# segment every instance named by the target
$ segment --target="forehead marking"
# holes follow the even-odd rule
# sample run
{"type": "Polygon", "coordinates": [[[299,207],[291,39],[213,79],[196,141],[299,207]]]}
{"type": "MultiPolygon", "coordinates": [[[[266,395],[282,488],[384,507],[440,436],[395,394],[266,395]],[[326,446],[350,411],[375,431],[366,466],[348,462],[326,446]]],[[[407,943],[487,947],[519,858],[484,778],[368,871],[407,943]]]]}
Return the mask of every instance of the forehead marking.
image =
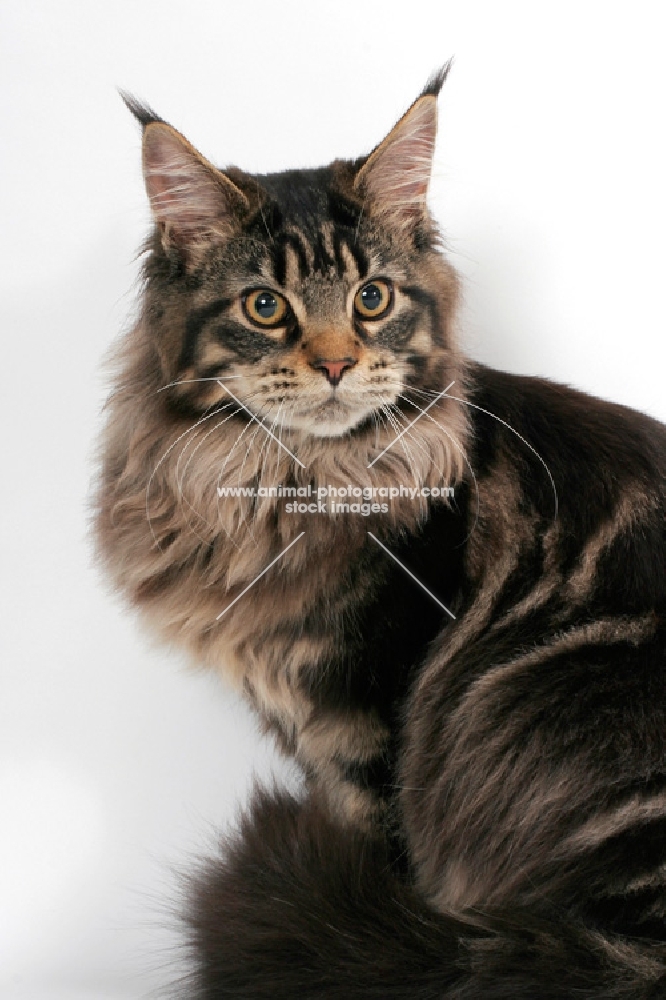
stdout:
{"type": "Polygon", "coordinates": [[[285,288],[288,283],[296,284],[309,273],[313,265],[312,251],[300,230],[293,228],[279,233],[272,248],[273,254],[273,268],[275,280],[285,288]],[[288,279],[288,267],[291,272],[288,279]]]}
{"type": "Polygon", "coordinates": [[[280,283],[286,288],[290,288],[294,289],[298,287],[303,277],[301,266],[301,260],[291,244],[286,244],[284,251],[284,257],[285,261],[284,268],[284,280],[280,283]]]}
{"type": "Polygon", "coordinates": [[[345,277],[350,284],[355,284],[361,280],[361,274],[357,260],[351,251],[347,241],[339,238],[336,242],[336,257],[341,275],[345,277]]]}
{"type": "Polygon", "coordinates": [[[334,278],[338,276],[336,269],[336,262],[331,231],[333,226],[329,223],[323,223],[315,233],[314,242],[314,264],[313,269],[319,272],[329,278],[334,278]]]}

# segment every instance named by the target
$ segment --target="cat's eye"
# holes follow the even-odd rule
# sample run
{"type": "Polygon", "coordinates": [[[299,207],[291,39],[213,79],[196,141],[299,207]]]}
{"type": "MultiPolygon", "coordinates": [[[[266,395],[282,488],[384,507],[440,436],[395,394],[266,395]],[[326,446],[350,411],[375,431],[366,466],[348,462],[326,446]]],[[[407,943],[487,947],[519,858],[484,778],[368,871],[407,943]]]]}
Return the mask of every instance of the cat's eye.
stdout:
{"type": "Polygon", "coordinates": [[[390,283],[377,277],[376,281],[370,281],[358,290],[354,298],[354,310],[361,319],[378,319],[386,314],[393,304],[393,289],[390,283]]]}
{"type": "Polygon", "coordinates": [[[382,279],[377,279],[363,285],[358,291],[354,299],[354,308],[358,316],[366,320],[371,320],[381,318],[390,310],[393,300],[393,293],[391,284],[387,281],[382,279]]]}
{"type": "Polygon", "coordinates": [[[252,322],[265,327],[276,327],[282,324],[286,318],[289,310],[286,300],[277,293],[267,289],[256,289],[245,294],[242,299],[243,308],[246,315],[252,322]]]}

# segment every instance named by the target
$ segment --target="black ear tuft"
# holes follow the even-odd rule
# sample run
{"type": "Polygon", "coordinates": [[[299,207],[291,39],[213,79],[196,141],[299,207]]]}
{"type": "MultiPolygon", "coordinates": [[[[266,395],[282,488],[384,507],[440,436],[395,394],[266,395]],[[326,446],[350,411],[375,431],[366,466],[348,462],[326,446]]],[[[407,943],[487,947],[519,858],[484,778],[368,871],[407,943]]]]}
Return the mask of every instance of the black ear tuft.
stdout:
{"type": "Polygon", "coordinates": [[[142,103],[132,95],[125,91],[119,88],[119,93],[123,101],[129,110],[144,128],[148,125],[154,123],[161,123],[166,124],[162,118],[158,115],[147,105],[142,103]]]}
{"type": "Polygon", "coordinates": [[[439,69],[432,74],[427,83],[420,96],[422,97],[431,95],[437,97],[443,85],[447,78],[453,63],[453,58],[451,58],[439,69]]]}

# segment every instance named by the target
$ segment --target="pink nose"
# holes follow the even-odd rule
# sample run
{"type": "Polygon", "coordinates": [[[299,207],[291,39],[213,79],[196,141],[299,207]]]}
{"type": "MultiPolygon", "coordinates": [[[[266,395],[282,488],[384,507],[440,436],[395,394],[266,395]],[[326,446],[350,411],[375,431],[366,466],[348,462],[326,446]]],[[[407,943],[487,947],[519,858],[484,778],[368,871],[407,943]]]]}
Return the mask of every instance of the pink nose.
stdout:
{"type": "Polygon", "coordinates": [[[333,360],[317,359],[312,366],[317,370],[321,370],[331,385],[336,386],[340,383],[344,371],[354,366],[357,362],[352,358],[345,358],[338,360],[333,360]]]}

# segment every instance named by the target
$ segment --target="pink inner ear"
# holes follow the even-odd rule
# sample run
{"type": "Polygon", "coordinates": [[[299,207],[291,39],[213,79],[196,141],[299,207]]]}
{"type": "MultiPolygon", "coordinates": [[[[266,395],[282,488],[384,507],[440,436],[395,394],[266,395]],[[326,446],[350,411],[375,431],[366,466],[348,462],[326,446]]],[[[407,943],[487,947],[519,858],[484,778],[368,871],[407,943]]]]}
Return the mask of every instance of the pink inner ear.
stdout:
{"type": "Polygon", "coordinates": [[[430,180],[437,128],[436,99],[430,95],[418,100],[371,155],[357,178],[357,184],[363,186],[371,199],[384,209],[414,214],[422,211],[430,180]]]}
{"type": "Polygon", "coordinates": [[[198,232],[223,227],[230,211],[223,187],[222,178],[218,181],[210,167],[172,130],[167,126],[156,124],[147,127],[144,139],[144,178],[153,213],[157,221],[184,235],[192,235],[198,232]]]}

